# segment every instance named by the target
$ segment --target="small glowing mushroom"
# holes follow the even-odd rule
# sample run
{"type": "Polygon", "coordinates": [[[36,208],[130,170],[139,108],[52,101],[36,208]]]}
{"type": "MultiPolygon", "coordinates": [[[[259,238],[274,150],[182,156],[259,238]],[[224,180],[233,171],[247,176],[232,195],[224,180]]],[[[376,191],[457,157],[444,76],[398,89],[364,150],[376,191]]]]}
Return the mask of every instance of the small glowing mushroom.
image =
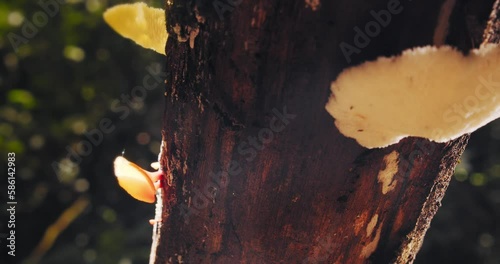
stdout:
{"type": "Polygon", "coordinates": [[[136,164],[129,161],[122,156],[118,156],[114,162],[114,171],[118,181],[119,185],[133,197],[138,200],[149,203],[153,203],[155,200],[156,189],[160,188],[160,180],[163,174],[161,170],[154,172],[145,171],[136,164]]]}
{"type": "Polygon", "coordinates": [[[384,57],[344,70],[331,85],[332,94],[325,108],[335,119],[335,124],[343,135],[356,139],[359,144],[368,148],[384,147],[399,142],[402,138],[410,136],[426,138],[436,142],[446,142],[473,131],[500,117],[500,46],[488,44],[478,49],[472,50],[466,56],[451,47],[427,47],[411,49],[403,52],[401,56],[388,58],[384,57]]]}
{"type": "Polygon", "coordinates": [[[165,11],[160,8],[155,8],[149,7],[144,3],[139,2],[132,4],[123,4],[112,7],[106,10],[103,15],[105,21],[118,33],[123,37],[131,39],[137,44],[145,48],[151,49],[161,54],[165,55],[165,48],[168,36],[166,29],[165,11]]]}

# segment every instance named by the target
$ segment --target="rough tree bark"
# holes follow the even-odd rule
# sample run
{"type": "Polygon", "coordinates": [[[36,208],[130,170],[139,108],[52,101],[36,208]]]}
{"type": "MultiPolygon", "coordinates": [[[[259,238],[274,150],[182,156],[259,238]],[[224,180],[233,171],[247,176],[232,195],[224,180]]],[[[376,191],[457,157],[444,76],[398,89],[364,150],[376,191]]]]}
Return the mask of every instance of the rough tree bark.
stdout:
{"type": "Polygon", "coordinates": [[[467,143],[468,135],[444,144],[436,144],[422,139],[408,138],[388,148],[368,150],[340,134],[334,125],[334,121],[324,108],[330,93],[330,84],[343,69],[383,55],[395,55],[407,48],[438,43],[438,38],[465,51],[480,44],[493,1],[400,1],[402,12],[391,15],[391,21],[358,52],[351,54],[349,63],[339,46],[343,42],[355,46],[356,27],[364,31],[365,25],[374,20],[373,11],[387,10],[396,0],[277,1],[199,1],[198,9],[205,22],[197,23],[192,1],[173,0],[168,6],[167,24],[171,33],[186,33],[172,27],[178,22],[181,26],[199,24],[199,32],[191,49],[189,42],[179,42],[177,34],[171,34],[166,49],[167,58],[166,103],[161,162],[168,176],[165,183],[170,187],[163,193],[162,222],[156,223],[150,263],[409,263],[413,261],[448,185],[455,166],[467,143]],[[445,4],[452,10],[448,38],[434,34],[441,17],[447,14],[440,9],[445,4]],[[223,14],[222,20],[216,12],[218,7],[223,14]]]}

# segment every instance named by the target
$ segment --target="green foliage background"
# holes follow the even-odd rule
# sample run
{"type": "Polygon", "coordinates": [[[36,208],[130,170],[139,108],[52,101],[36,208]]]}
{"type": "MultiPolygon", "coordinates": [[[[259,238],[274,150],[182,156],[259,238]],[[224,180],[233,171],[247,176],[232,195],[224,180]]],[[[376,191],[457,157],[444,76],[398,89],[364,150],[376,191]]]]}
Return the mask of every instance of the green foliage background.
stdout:
{"type": "MultiPolygon", "coordinates": [[[[112,160],[125,149],[127,157],[146,168],[150,162],[155,160],[158,152],[163,111],[163,85],[149,92],[144,102],[137,101],[130,106],[131,114],[122,119],[118,113],[111,111],[111,103],[130,93],[133,87],[142,84],[142,78],[148,74],[147,67],[155,62],[163,64],[164,57],[152,51],[143,49],[113,32],[103,21],[102,12],[108,7],[126,1],[86,0],[73,0],[59,6],[60,10],[16,51],[9,38],[13,33],[22,37],[25,21],[33,21],[33,15],[43,10],[36,2],[24,0],[14,1],[0,1],[0,157],[4,157],[0,164],[6,164],[8,152],[16,152],[16,199],[18,203],[16,215],[16,257],[1,263],[29,263],[28,258],[48,227],[79,197],[89,198],[90,204],[83,213],[62,232],[48,252],[41,258],[40,263],[147,263],[150,248],[151,228],[148,222],[153,216],[154,206],[133,200],[117,184],[112,171],[112,160]],[[83,132],[95,130],[102,118],[110,118],[115,128],[111,133],[105,133],[102,142],[92,146],[92,152],[80,161],[71,163],[66,157],[69,149],[79,150],[82,140],[89,140],[83,132]]],[[[498,120],[473,134],[470,144],[458,168],[442,207],[432,224],[423,248],[417,259],[416,263],[500,263],[500,123],[498,120]]],[[[6,210],[2,210],[1,233],[6,233],[6,210]]],[[[163,1],[143,1],[160,8],[163,1]]],[[[6,202],[6,188],[1,188],[0,197],[6,202]]],[[[2,258],[6,257],[6,248],[2,245],[2,258]]]]}
{"type": "MultiPolygon", "coordinates": [[[[122,120],[122,112],[111,112],[111,103],[130,93],[133,87],[142,84],[142,78],[148,74],[147,67],[154,63],[164,64],[164,56],[146,50],[119,36],[103,22],[102,13],[108,7],[125,1],[73,0],[61,5],[59,10],[32,38],[28,38],[28,43],[20,45],[16,52],[9,38],[9,32],[23,37],[23,24],[33,19],[33,15],[44,10],[34,1],[18,1],[0,2],[0,53],[1,62],[0,149],[3,165],[8,152],[16,152],[16,199],[18,203],[16,218],[16,258],[7,258],[8,263],[20,263],[28,258],[48,227],[79,197],[88,197],[90,204],[84,212],[60,234],[52,247],[42,259],[40,263],[147,263],[152,232],[148,220],[154,217],[154,205],[141,203],[130,197],[118,186],[112,170],[112,160],[124,150],[126,157],[145,168],[149,168],[149,163],[156,160],[160,145],[163,108],[163,84],[148,92],[144,102],[137,101],[129,107],[131,113],[122,120]],[[89,141],[83,132],[97,129],[102,118],[109,118],[115,128],[111,133],[105,134],[101,144],[92,145],[91,155],[83,157],[79,163],[72,157],[73,164],[67,159],[68,149],[79,150],[82,140],[89,141]]],[[[6,211],[2,209],[2,234],[6,229],[6,211]]],[[[146,1],[150,6],[162,7],[161,1],[146,1]]],[[[6,186],[1,193],[2,201],[6,200],[6,186]]],[[[7,257],[5,244],[2,248],[2,258],[7,257]]]]}

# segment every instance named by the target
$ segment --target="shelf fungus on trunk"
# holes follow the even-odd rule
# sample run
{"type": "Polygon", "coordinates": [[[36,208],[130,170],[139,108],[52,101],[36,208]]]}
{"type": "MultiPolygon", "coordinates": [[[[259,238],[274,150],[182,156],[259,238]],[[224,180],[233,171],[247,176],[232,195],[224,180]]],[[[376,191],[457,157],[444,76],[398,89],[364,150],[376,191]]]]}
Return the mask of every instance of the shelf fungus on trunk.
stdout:
{"type": "Polygon", "coordinates": [[[367,148],[381,148],[398,142],[403,138],[410,136],[426,138],[436,142],[445,142],[471,132],[500,117],[500,46],[493,44],[486,44],[480,48],[471,50],[467,56],[449,46],[415,48],[404,51],[401,56],[387,58],[383,57],[344,70],[331,85],[332,94],[325,108],[335,119],[335,124],[342,134],[355,140],[361,145],[367,148]]]}
{"type": "Polygon", "coordinates": [[[161,179],[164,174],[160,168],[159,164],[156,162],[151,164],[152,167],[158,171],[154,172],[150,172],[143,169],[136,164],[127,160],[122,156],[118,156],[114,161],[114,172],[120,186],[131,196],[138,200],[149,203],[155,203],[155,198],[156,190],[161,187],[161,179]]]}
{"type": "Polygon", "coordinates": [[[168,36],[166,29],[165,9],[148,7],[145,3],[139,2],[132,4],[123,4],[112,7],[106,10],[103,15],[104,19],[108,25],[123,37],[131,39],[137,44],[145,48],[151,49],[161,54],[165,55],[165,48],[168,36]]]}

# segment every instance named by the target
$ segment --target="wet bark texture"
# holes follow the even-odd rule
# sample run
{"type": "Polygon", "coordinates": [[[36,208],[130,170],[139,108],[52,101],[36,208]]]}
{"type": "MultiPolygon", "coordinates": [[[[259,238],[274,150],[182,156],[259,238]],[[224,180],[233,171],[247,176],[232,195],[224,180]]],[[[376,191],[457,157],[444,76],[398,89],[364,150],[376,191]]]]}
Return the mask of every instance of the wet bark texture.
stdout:
{"type": "MultiPolygon", "coordinates": [[[[156,225],[151,263],[407,263],[412,262],[450,181],[454,168],[467,143],[467,135],[448,143],[438,144],[411,137],[387,148],[368,150],[338,132],[332,118],[324,108],[330,94],[330,84],[342,70],[379,56],[395,55],[414,46],[431,45],[443,1],[400,1],[401,12],[391,15],[391,20],[363,46],[346,58],[340,46],[343,42],[355,47],[356,27],[365,32],[365,26],[375,20],[373,13],[388,9],[389,0],[364,1],[356,0],[316,1],[301,0],[283,1],[274,0],[240,1],[198,1],[198,9],[205,22],[198,21],[191,1],[174,0],[168,11],[167,21],[171,35],[166,48],[167,72],[162,156],[161,162],[168,176],[163,196],[162,221],[156,225]],[[177,37],[185,38],[196,25],[200,27],[192,49],[189,41],[179,42],[177,37]],[[181,31],[173,29],[176,22],[180,25],[181,31]],[[388,179],[381,176],[394,174],[388,179]]],[[[449,32],[446,43],[452,44],[465,51],[479,46],[494,1],[456,1],[451,14],[449,32]]]]}

